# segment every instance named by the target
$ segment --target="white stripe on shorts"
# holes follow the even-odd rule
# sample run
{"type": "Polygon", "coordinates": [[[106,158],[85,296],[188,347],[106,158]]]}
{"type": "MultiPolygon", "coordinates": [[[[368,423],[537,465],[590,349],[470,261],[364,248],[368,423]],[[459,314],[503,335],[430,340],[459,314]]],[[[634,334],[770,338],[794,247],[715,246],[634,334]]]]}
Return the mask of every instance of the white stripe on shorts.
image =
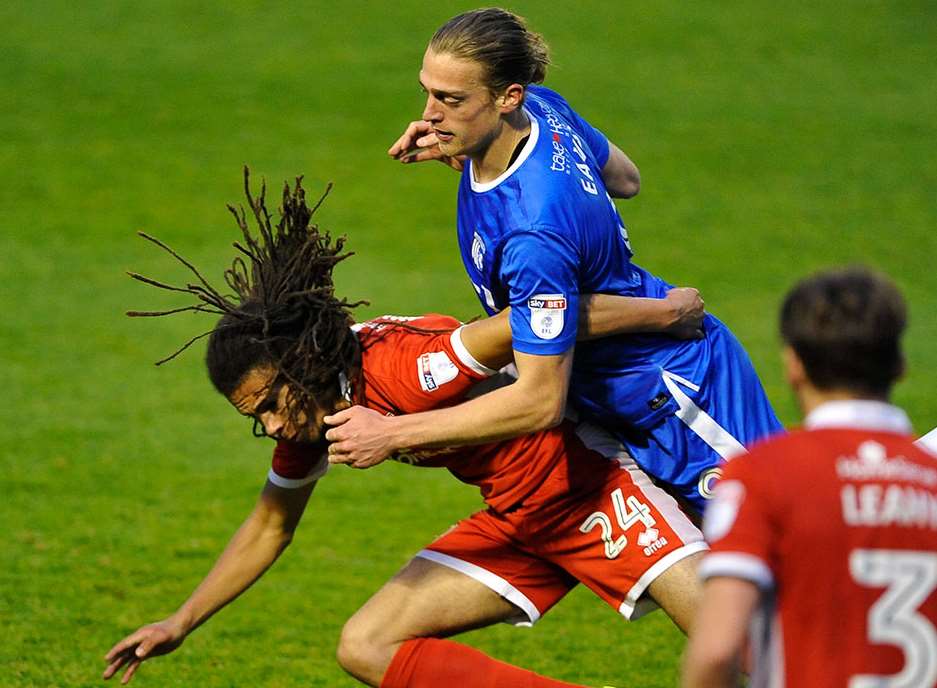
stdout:
{"type": "Polygon", "coordinates": [[[634,620],[658,608],[658,604],[648,597],[642,599],[642,596],[648,587],[655,579],[672,566],[687,557],[698,552],[708,551],[709,547],[704,541],[692,543],[671,552],[657,562],[644,573],[631,589],[619,607],[619,613],[629,620],[634,620]]]}
{"type": "Polygon", "coordinates": [[[726,461],[746,452],[745,447],[733,436],[697,405],[680,387],[678,383],[698,392],[700,387],[682,377],[667,371],[662,371],[662,378],[668,390],[678,404],[678,409],[675,414],[681,420],[726,461]]]}
{"type": "Polygon", "coordinates": [[[530,599],[506,580],[495,574],[475,564],[433,550],[423,549],[416,556],[458,571],[476,580],[516,606],[526,615],[528,621],[520,621],[515,617],[506,621],[515,625],[532,625],[540,618],[541,613],[530,599]]]}

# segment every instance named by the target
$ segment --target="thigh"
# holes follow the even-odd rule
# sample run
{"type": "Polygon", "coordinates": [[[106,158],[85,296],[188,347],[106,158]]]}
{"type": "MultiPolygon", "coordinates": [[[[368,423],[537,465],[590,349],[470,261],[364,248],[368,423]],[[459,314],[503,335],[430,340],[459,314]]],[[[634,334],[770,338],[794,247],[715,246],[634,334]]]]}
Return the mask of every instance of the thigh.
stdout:
{"type": "Polygon", "coordinates": [[[423,550],[417,556],[444,566],[474,580],[511,604],[516,613],[502,620],[519,625],[532,625],[578,583],[568,572],[518,545],[519,534],[512,519],[487,510],[475,514],[462,521],[423,550]]]}
{"type": "Polygon", "coordinates": [[[393,644],[419,637],[445,637],[506,620],[519,612],[514,605],[478,581],[451,568],[417,556],[377,591],[353,616],[349,623],[366,629],[372,643],[381,644],[393,644]]]}

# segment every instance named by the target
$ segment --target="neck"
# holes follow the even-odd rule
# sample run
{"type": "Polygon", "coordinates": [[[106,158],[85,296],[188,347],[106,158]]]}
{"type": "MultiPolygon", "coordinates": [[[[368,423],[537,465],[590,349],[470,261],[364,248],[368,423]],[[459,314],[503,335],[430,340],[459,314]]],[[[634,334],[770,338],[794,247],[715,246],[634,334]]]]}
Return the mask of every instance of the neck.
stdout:
{"type": "Polygon", "coordinates": [[[859,394],[851,390],[842,389],[822,390],[809,385],[805,385],[797,391],[797,397],[804,416],[808,415],[815,409],[825,403],[833,401],[855,400],[878,401],[885,402],[889,401],[888,395],[859,394]]]}
{"type": "Polygon", "coordinates": [[[471,155],[473,174],[476,182],[483,183],[490,182],[502,174],[507,168],[517,143],[530,132],[530,122],[526,113],[520,108],[501,119],[500,128],[488,146],[482,151],[476,155],[471,155]]]}

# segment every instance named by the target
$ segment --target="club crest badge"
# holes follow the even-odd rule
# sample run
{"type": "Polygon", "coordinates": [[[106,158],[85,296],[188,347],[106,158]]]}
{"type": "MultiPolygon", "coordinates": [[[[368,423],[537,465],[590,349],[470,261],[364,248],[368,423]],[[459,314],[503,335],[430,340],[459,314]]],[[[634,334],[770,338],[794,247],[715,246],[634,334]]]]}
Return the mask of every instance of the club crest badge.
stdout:
{"type": "Polygon", "coordinates": [[[567,300],[563,294],[538,294],[528,300],[531,327],[534,334],[541,339],[550,340],[554,339],[563,331],[565,313],[567,306],[567,300]]]}
{"type": "Polygon", "coordinates": [[[473,263],[478,270],[481,271],[483,266],[486,249],[484,242],[478,233],[474,231],[471,253],[473,263]]]}

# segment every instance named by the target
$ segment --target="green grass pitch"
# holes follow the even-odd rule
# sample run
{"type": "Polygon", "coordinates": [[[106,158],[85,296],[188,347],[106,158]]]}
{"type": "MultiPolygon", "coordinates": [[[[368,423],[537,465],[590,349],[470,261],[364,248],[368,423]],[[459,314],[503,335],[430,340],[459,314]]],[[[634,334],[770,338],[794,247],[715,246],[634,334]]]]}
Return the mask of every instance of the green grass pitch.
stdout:
{"type": "MultiPolygon", "coordinates": [[[[335,190],[318,217],[322,226],[346,235],[356,255],[338,271],[339,290],[372,303],[360,315],[441,311],[468,318],[480,312],[458,259],[454,236],[456,176],[439,166],[398,166],[383,152],[423,106],[416,78],[425,42],[439,23],[470,5],[412,2],[209,3],[100,1],[91,3],[14,1],[0,5],[0,363],[3,381],[0,408],[0,686],[98,686],[103,653],[125,633],[171,612],[200,579],[255,499],[267,471],[269,447],[210,390],[197,349],[160,370],[150,364],[210,324],[187,314],[156,321],[128,320],[123,311],[178,303],[125,277],[125,269],[176,280],[184,275],[168,258],[133,235],[140,229],[157,234],[218,279],[237,231],[223,204],[240,200],[240,166],[247,161],[277,192],[283,181],[303,172],[310,193],[334,180],[335,190]]],[[[636,160],[644,175],[641,195],[621,205],[640,264],[679,284],[694,285],[746,344],[785,423],[797,418],[779,374],[774,316],[782,292],[799,277],[822,266],[860,260],[892,273],[909,299],[908,375],[895,394],[922,433],[937,424],[937,269],[937,93],[932,80],[937,54],[937,7],[921,0],[820,2],[663,2],[511,3],[551,42],[555,63],[547,80],[636,160]]],[[[142,686],[352,686],[332,658],[341,623],[420,546],[480,503],[476,494],[444,473],[387,464],[365,473],[337,469],[318,487],[292,549],[257,587],[194,634],[175,656],[147,663],[134,681],[142,686]]],[[[561,678],[591,685],[674,686],[682,639],[660,614],[629,625],[587,592],[577,591],[531,631],[499,626],[465,638],[488,653],[561,678]]]]}

